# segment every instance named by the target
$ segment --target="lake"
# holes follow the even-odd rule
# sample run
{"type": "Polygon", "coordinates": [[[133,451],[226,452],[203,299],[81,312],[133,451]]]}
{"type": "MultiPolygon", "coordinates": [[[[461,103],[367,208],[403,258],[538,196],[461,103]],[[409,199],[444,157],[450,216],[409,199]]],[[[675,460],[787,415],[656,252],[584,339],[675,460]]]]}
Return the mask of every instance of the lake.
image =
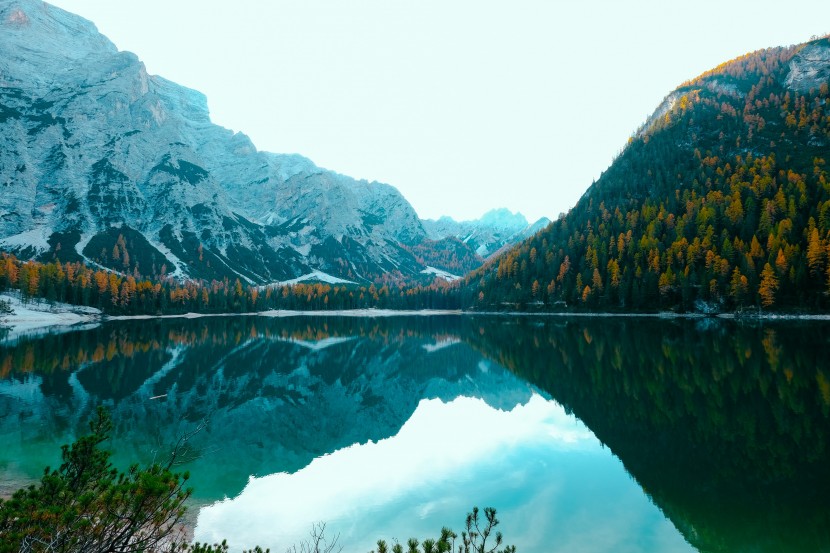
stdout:
{"type": "Polygon", "coordinates": [[[190,471],[193,491],[189,521],[199,541],[226,539],[237,549],[260,544],[277,553],[306,538],[313,524],[322,521],[348,552],[368,552],[377,540],[437,537],[443,525],[461,532],[465,515],[475,505],[497,507],[506,543],[516,545],[519,552],[830,551],[830,323],[813,321],[763,323],[705,319],[454,316],[358,318],[319,315],[281,318],[233,317],[112,322],[0,343],[0,494],[39,478],[44,466],[58,463],[59,447],[83,433],[97,405],[109,406],[116,426],[110,446],[117,465],[165,459],[179,438],[205,422],[182,452],[180,469],[190,471]]]}

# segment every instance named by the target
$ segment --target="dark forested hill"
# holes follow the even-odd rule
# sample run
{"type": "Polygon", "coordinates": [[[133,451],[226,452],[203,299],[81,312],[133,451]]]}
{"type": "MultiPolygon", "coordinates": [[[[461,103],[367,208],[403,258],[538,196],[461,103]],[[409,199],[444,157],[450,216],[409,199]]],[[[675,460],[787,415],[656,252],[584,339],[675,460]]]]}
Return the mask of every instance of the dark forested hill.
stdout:
{"type": "Polygon", "coordinates": [[[462,289],[464,307],[488,309],[506,306],[573,307],[612,310],[732,310],[746,306],[815,310],[830,309],[828,261],[830,257],[830,188],[827,162],[830,158],[830,40],[824,38],[795,47],[764,49],[725,63],[678,88],[667,97],[604,174],[588,190],[572,210],[543,231],[467,276],[462,289]]]}

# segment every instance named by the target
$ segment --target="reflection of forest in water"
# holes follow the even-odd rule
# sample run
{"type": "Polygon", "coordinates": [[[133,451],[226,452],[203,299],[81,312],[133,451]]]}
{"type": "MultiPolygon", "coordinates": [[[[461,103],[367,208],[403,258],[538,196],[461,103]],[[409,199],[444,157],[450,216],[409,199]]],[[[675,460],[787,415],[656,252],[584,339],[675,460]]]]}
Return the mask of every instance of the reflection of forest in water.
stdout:
{"type": "Polygon", "coordinates": [[[195,320],[157,320],[103,325],[94,329],[29,339],[0,347],[0,430],[19,444],[0,456],[3,465],[15,464],[9,454],[50,463],[51,449],[79,430],[94,405],[103,401],[114,409],[118,426],[117,451],[144,459],[208,414],[212,424],[193,444],[204,456],[189,465],[199,494],[199,478],[212,483],[202,491],[207,498],[237,493],[249,475],[298,470],[316,457],[345,446],[395,435],[423,397],[478,396],[505,410],[528,400],[534,385],[578,416],[622,461],[634,477],[692,544],[705,551],[830,551],[830,454],[830,374],[828,325],[816,322],[744,325],[726,321],[472,317],[361,319],[329,317],[279,319],[233,317],[195,320]]]}
{"type": "Polygon", "coordinates": [[[830,374],[828,325],[812,322],[749,326],[729,322],[620,319],[538,323],[530,318],[491,327],[493,335],[471,333],[473,346],[547,392],[584,422],[622,461],[626,468],[690,542],[703,551],[830,551],[830,374]]]}

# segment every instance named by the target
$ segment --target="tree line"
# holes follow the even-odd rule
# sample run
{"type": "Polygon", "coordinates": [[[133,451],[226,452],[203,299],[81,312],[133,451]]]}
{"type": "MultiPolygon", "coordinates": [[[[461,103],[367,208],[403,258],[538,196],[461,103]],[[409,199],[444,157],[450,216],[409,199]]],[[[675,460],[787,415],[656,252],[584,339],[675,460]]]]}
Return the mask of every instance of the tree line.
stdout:
{"type": "Polygon", "coordinates": [[[226,278],[220,281],[181,280],[168,277],[144,278],[93,267],[77,261],[73,263],[22,261],[7,253],[0,253],[0,290],[17,289],[24,300],[37,298],[49,301],[96,307],[109,314],[118,315],[200,313],[238,313],[264,311],[274,309],[296,310],[381,309],[458,309],[458,298],[450,284],[437,278],[430,284],[407,285],[402,281],[379,282],[366,285],[334,285],[323,283],[301,283],[284,286],[257,286],[226,278]]]}

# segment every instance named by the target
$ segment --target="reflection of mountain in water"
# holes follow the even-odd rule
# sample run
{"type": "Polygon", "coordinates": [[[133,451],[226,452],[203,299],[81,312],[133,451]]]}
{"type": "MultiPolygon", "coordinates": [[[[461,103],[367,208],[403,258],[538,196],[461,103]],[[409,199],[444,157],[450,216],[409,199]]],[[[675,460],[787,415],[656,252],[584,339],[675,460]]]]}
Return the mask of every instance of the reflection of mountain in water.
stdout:
{"type": "Polygon", "coordinates": [[[430,319],[414,326],[399,320],[328,320],[322,318],[281,320],[229,318],[194,321],[162,321],[107,325],[90,331],[46,337],[0,353],[15,368],[12,379],[27,382],[25,398],[0,394],[4,436],[18,435],[21,449],[29,449],[28,444],[71,440],[62,432],[80,429],[96,404],[110,404],[117,424],[115,449],[121,459],[150,459],[154,450],[166,451],[175,439],[206,417],[211,419],[207,429],[192,439],[193,452],[203,456],[185,466],[193,473],[196,493],[206,500],[240,492],[249,476],[297,470],[315,458],[349,445],[393,437],[409,418],[422,398],[437,398],[448,401],[460,396],[480,397],[496,408],[509,409],[530,399],[532,388],[462,343],[447,344],[447,334],[454,326],[451,319],[430,319]]]}
{"type": "Polygon", "coordinates": [[[725,322],[700,324],[692,321],[604,319],[449,317],[366,320],[315,317],[284,320],[242,318],[109,324],[95,329],[20,342],[16,347],[0,346],[0,437],[5,445],[0,464],[8,474],[23,470],[12,460],[27,458],[29,476],[37,476],[41,465],[55,461],[56,443],[66,442],[101,400],[114,408],[119,435],[115,448],[127,458],[148,458],[160,442],[167,443],[209,414],[210,428],[196,438],[193,445],[207,456],[187,465],[204,500],[241,490],[248,475],[298,470],[315,458],[346,446],[396,435],[422,398],[481,397],[494,407],[508,409],[527,400],[536,385],[580,418],[622,461],[625,467],[690,542],[702,551],[830,551],[830,378],[828,325],[821,323],[782,323],[757,327],[725,322]]]}

